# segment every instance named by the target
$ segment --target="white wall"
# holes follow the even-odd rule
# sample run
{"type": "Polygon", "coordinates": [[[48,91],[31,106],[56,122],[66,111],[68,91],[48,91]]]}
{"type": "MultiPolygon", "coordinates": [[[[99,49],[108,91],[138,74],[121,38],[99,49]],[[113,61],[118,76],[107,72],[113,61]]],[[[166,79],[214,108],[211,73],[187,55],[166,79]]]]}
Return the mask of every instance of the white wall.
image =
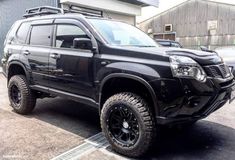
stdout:
{"type": "Polygon", "coordinates": [[[110,11],[114,12],[119,13],[130,15],[136,15],[134,16],[141,15],[141,8],[142,7],[131,4],[123,2],[116,0],[62,0],[59,2],[69,4],[78,4],[82,6],[87,7],[99,9],[110,11]]]}
{"type": "Polygon", "coordinates": [[[115,20],[121,21],[132,25],[135,25],[136,21],[136,20],[135,16],[122,14],[118,13],[116,13],[109,11],[107,16],[104,12],[104,16],[107,17],[108,16],[115,20]]]}

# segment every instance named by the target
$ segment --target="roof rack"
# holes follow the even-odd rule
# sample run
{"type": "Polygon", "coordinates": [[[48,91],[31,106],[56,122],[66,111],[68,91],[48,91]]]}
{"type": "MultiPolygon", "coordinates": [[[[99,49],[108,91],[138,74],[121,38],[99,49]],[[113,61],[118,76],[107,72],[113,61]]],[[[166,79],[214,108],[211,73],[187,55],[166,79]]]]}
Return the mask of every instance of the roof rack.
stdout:
{"type": "Polygon", "coordinates": [[[78,6],[73,5],[69,5],[68,8],[69,9],[65,9],[53,7],[47,6],[42,6],[28,9],[24,12],[27,12],[22,16],[26,18],[37,16],[47,15],[54,14],[58,14],[73,13],[77,13],[81,14],[85,16],[102,17],[103,17],[103,11],[99,10],[92,9],[78,6]]]}
{"type": "Polygon", "coordinates": [[[60,8],[53,7],[47,6],[42,6],[38,7],[32,8],[26,10],[25,12],[27,13],[22,16],[26,18],[35,16],[40,15],[38,16],[44,15],[57,14],[59,13],[64,14],[64,10],[60,8]]]}

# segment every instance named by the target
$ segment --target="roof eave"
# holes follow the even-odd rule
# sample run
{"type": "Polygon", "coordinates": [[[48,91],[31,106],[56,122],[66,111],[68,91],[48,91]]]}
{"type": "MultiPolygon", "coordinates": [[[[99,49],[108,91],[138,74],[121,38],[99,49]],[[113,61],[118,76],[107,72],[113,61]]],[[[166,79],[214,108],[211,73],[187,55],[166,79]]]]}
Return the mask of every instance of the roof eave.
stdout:
{"type": "Polygon", "coordinates": [[[159,5],[159,0],[134,0],[136,1],[130,0],[118,0],[120,1],[136,5],[143,7],[148,6],[153,6],[158,7],[159,5]]]}

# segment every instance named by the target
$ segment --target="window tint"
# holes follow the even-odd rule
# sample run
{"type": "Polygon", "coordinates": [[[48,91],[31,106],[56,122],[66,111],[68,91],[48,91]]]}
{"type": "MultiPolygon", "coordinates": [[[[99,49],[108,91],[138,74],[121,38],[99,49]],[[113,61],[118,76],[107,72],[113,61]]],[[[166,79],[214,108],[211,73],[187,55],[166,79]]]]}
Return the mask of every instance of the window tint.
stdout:
{"type": "Polygon", "coordinates": [[[59,25],[57,26],[56,39],[56,47],[61,48],[73,48],[73,40],[76,38],[88,38],[85,32],[81,30],[82,29],[77,26],[73,25],[59,25]]]}
{"type": "Polygon", "coordinates": [[[50,46],[51,44],[51,38],[52,26],[50,25],[41,25],[39,26],[33,26],[31,33],[30,44],[33,45],[37,45],[50,46]]]}
{"type": "Polygon", "coordinates": [[[18,30],[16,36],[17,34],[17,39],[18,43],[25,43],[27,36],[29,30],[30,24],[29,22],[25,22],[24,24],[23,22],[18,30]]]}

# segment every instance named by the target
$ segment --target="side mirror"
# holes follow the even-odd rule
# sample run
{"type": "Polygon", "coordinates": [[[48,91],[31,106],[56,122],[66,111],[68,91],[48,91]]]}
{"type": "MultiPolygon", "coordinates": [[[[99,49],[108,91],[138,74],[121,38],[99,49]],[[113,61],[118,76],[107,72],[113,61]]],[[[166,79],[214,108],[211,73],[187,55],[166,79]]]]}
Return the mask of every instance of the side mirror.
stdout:
{"type": "Polygon", "coordinates": [[[73,47],[77,49],[78,49],[93,50],[93,46],[91,40],[88,38],[75,38],[73,41],[73,47]]]}
{"type": "Polygon", "coordinates": [[[209,52],[213,53],[215,51],[210,50],[206,47],[204,46],[200,46],[200,48],[202,51],[209,52]]]}

